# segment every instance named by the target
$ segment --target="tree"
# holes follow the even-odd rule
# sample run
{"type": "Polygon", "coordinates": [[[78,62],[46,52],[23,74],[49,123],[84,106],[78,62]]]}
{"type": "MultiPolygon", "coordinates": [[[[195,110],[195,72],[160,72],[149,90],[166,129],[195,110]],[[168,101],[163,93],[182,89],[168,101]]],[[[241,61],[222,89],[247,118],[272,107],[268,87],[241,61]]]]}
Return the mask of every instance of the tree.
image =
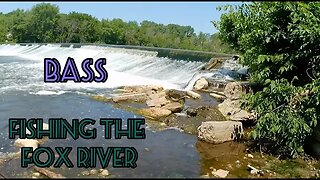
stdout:
{"type": "Polygon", "coordinates": [[[57,35],[55,32],[56,27],[58,19],[59,8],[55,5],[45,3],[41,3],[36,5],[32,8],[30,13],[31,19],[26,26],[32,30],[32,35],[34,39],[35,42],[46,42],[50,43],[51,42],[55,42],[55,40],[57,35]]]}
{"type": "Polygon", "coordinates": [[[221,16],[220,22],[215,22],[215,26],[220,30],[220,38],[242,54],[240,62],[249,67],[250,76],[252,81],[258,83],[262,86],[262,90],[253,94],[249,94],[243,98],[243,106],[258,113],[258,121],[255,129],[251,135],[257,145],[262,145],[272,152],[278,154],[291,156],[295,156],[303,154],[303,146],[307,137],[311,135],[320,117],[320,92],[319,75],[320,53],[319,49],[320,43],[320,2],[256,2],[252,3],[247,3],[234,7],[226,7],[230,11],[221,16]]]}

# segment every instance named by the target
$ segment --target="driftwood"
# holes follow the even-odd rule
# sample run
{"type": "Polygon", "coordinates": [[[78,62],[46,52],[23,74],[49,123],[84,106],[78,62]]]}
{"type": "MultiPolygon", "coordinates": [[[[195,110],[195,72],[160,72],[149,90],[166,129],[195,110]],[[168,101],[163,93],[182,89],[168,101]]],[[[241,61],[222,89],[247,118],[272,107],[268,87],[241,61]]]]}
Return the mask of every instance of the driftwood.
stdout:
{"type": "Polygon", "coordinates": [[[60,174],[56,173],[51,171],[46,168],[41,168],[34,166],[33,165],[33,169],[41,174],[43,174],[45,176],[49,178],[66,178],[60,174]]]}

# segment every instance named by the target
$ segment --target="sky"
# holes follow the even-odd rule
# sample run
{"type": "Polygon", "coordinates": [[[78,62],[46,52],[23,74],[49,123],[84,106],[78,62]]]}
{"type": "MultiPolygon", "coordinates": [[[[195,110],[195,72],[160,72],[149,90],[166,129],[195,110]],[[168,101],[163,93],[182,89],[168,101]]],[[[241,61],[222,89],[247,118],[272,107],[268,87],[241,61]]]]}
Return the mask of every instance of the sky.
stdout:
{"type": "MultiPolygon", "coordinates": [[[[222,12],[216,9],[218,6],[230,4],[231,5],[240,5],[242,2],[233,2],[227,1],[229,2],[48,2],[52,4],[56,4],[60,9],[60,13],[67,13],[74,11],[89,14],[98,18],[99,20],[103,19],[108,19],[119,18],[125,21],[136,21],[139,23],[145,20],[153,21],[157,23],[168,24],[189,25],[193,27],[196,33],[202,32],[211,34],[217,32],[217,31],[212,24],[211,21],[219,19],[222,12]]],[[[0,2],[0,12],[7,13],[19,8],[27,10],[32,8],[32,6],[42,2],[0,2]]]]}

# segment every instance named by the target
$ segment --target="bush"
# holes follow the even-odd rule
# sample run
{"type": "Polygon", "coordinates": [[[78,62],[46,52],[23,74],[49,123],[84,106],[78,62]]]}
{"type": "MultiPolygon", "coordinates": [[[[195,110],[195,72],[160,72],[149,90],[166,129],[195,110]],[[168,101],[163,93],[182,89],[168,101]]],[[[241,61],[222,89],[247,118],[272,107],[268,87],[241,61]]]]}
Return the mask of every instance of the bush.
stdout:
{"type": "Polygon", "coordinates": [[[276,154],[295,156],[303,154],[303,146],[307,137],[311,135],[320,117],[320,108],[319,110],[320,96],[319,92],[320,86],[319,80],[320,74],[320,2],[256,2],[254,3],[248,3],[234,7],[225,7],[230,11],[221,16],[220,22],[215,22],[215,26],[219,29],[221,40],[229,44],[236,50],[241,52],[242,56],[240,62],[249,67],[250,80],[256,82],[262,86],[264,90],[251,94],[244,95],[242,107],[258,112],[258,121],[255,129],[252,131],[251,136],[257,145],[262,145],[269,151],[276,154]]]}

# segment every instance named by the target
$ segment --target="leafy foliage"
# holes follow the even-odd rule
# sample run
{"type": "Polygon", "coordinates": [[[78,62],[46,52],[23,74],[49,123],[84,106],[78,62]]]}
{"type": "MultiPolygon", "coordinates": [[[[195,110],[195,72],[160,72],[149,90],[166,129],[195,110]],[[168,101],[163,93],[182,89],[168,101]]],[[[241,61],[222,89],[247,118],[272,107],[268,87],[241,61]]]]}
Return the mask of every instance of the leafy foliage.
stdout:
{"type": "Polygon", "coordinates": [[[249,67],[251,81],[258,82],[264,89],[253,94],[247,94],[243,99],[243,106],[258,113],[258,121],[256,127],[251,136],[256,143],[265,147],[271,152],[283,155],[295,156],[303,154],[303,146],[307,137],[311,135],[320,117],[320,110],[319,106],[320,100],[320,86],[319,82],[320,72],[319,46],[320,42],[320,2],[253,2],[234,7],[225,7],[225,10],[229,9],[229,12],[222,15],[220,22],[214,22],[216,27],[220,30],[220,37],[222,41],[228,43],[242,54],[240,62],[249,67]]]}
{"type": "Polygon", "coordinates": [[[0,14],[0,42],[7,42],[64,43],[101,43],[123,45],[130,45],[149,46],[171,48],[187,49],[192,50],[211,51],[221,53],[234,52],[227,46],[221,43],[216,33],[212,35],[205,33],[196,34],[191,26],[182,26],[174,24],[164,25],[149,21],[143,21],[140,23],[133,21],[125,22],[120,19],[104,19],[100,20],[88,14],[73,12],[66,14],[59,13],[59,7],[45,3],[41,3],[34,6],[30,11],[26,11],[18,9],[7,14],[0,14]],[[12,38],[6,38],[6,35],[12,33],[12,38]]]}

